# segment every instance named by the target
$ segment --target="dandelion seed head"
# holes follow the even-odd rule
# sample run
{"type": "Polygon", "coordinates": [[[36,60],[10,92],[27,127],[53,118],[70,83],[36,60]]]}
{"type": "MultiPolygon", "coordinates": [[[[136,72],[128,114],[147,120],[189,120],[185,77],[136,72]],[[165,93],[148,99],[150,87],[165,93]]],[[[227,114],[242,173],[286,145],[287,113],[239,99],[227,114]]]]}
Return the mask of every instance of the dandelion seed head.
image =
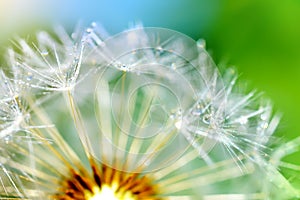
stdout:
{"type": "Polygon", "coordinates": [[[80,199],[84,200],[121,199],[131,200],[144,199],[154,200],[203,199],[283,199],[299,197],[299,190],[291,180],[299,178],[299,166],[283,161],[283,157],[299,150],[299,139],[294,140],[274,149],[269,147],[280,117],[273,113],[271,103],[264,100],[255,91],[246,93],[239,89],[235,69],[228,69],[223,75],[218,71],[216,66],[206,51],[204,40],[195,41],[180,33],[166,29],[156,28],[145,28],[138,24],[119,34],[112,36],[101,26],[93,22],[88,28],[75,30],[70,36],[60,27],[56,28],[57,39],[42,31],[37,34],[37,40],[33,45],[22,39],[18,39],[18,45],[21,51],[8,50],[11,73],[0,72],[0,168],[0,197],[6,199],[53,199],[64,200],[80,199]],[[286,170],[294,175],[289,177],[280,170],[286,170]]]}
{"type": "MultiPolygon", "coordinates": [[[[107,68],[116,68],[116,70],[122,71],[133,77],[135,73],[138,77],[144,77],[151,74],[154,77],[162,77],[161,80],[153,80],[155,81],[170,80],[171,84],[178,85],[178,89],[167,85],[170,90],[176,94],[179,104],[171,108],[164,108],[169,115],[174,127],[178,130],[178,134],[182,134],[187,140],[191,142],[198,152],[204,152],[205,155],[209,153],[204,151],[211,151],[215,145],[221,145],[227,152],[230,157],[237,157],[240,153],[255,161],[250,154],[261,154],[260,151],[265,151],[265,146],[277,126],[274,122],[272,131],[268,130],[268,136],[262,137],[267,129],[272,116],[269,113],[267,119],[261,119],[261,115],[272,108],[268,105],[257,108],[256,93],[252,92],[245,94],[235,89],[237,76],[234,70],[228,69],[224,77],[218,72],[217,68],[205,50],[205,43],[203,39],[196,42],[183,35],[163,29],[157,30],[138,27],[134,27],[131,29],[108,39],[105,43],[103,51],[101,46],[98,46],[98,64],[108,62],[107,68]],[[182,110],[179,118],[173,111],[177,107],[182,110]],[[260,141],[252,139],[261,137],[260,141]],[[190,93],[187,88],[192,88],[190,93]],[[126,48],[118,48],[120,45],[126,48]],[[185,96],[194,97],[189,99],[185,96]],[[204,144],[208,141],[209,145],[204,144]]],[[[95,41],[97,37],[101,38],[101,34],[95,31],[93,37],[95,41]]],[[[236,162],[239,166],[244,164],[236,162]]],[[[147,81],[148,77],[142,81],[147,81]]]]}

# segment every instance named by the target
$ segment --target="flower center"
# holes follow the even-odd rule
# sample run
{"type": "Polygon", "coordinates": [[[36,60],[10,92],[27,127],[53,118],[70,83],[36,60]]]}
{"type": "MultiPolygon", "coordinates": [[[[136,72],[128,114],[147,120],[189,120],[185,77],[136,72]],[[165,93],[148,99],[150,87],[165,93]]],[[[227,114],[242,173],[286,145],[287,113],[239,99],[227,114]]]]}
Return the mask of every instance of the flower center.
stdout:
{"type": "Polygon", "coordinates": [[[134,198],[131,192],[121,193],[120,194],[117,190],[118,186],[116,185],[111,186],[105,185],[100,189],[98,187],[94,189],[94,193],[92,194],[88,192],[85,196],[87,200],[125,200],[136,200],[136,198],[134,198]]]}
{"type": "Polygon", "coordinates": [[[156,185],[145,175],[137,173],[130,173],[114,169],[105,165],[97,165],[92,162],[91,165],[92,170],[92,174],[91,174],[84,170],[79,170],[78,172],[72,169],[70,171],[70,177],[62,180],[62,186],[60,189],[59,193],[54,195],[55,199],[62,200],[121,200],[137,200],[141,199],[154,200],[161,200],[162,198],[158,197],[158,193],[156,185]]]}

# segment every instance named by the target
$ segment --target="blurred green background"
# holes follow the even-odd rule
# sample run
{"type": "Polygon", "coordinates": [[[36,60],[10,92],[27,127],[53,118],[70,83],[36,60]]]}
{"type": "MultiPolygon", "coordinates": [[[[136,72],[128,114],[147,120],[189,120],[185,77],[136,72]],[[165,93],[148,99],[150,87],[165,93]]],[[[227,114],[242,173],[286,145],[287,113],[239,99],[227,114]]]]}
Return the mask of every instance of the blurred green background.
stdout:
{"type": "Polygon", "coordinates": [[[293,138],[300,135],[300,128],[298,120],[300,119],[300,17],[300,0],[294,0],[277,1],[271,0],[243,0],[239,1],[205,0],[130,0],[92,1],[66,0],[62,1],[54,0],[0,0],[0,42],[1,46],[0,53],[4,50],[6,45],[10,43],[10,38],[16,34],[25,36],[39,29],[47,29],[56,24],[61,24],[70,28],[80,20],[87,24],[93,21],[100,22],[112,33],[116,33],[126,29],[131,22],[141,21],[145,26],[165,27],[179,31],[195,39],[202,38],[206,40],[207,48],[217,64],[234,65],[241,75],[240,80],[248,83],[249,87],[264,91],[266,96],[273,100],[276,109],[284,114],[279,129],[279,135],[285,138],[293,138]]]}

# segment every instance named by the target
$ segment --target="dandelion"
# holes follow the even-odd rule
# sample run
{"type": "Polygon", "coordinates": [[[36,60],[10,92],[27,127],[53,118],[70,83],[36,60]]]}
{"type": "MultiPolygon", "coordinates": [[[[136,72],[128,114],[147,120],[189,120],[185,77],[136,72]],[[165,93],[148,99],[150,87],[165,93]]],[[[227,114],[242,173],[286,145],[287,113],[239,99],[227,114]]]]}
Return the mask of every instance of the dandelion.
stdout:
{"type": "Polygon", "coordinates": [[[80,33],[76,40],[60,31],[58,42],[47,34],[43,32],[33,49],[21,39],[22,54],[9,50],[12,78],[1,72],[1,86],[6,92],[1,95],[0,104],[14,104],[14,109],[1,108],[1,135],[6,136],[16,134],[23,137],[13,140],[5,140],[1,136],[0,145],[0,194],[1,199],[116,200],[147,200],[222,199],[286,199],[299,197],[299,190],[278,170],[285,167],[293,171],[299,170],[299,166],[282,161],[282,157],[297,150],[299,143],[298,139],[283,145],[273,152],[269,144],[279,120],[277,116],[272,114],[270,103],[258,104],[254,92],[245,95],[234,88],[236,77],[230,70],[223,76],[218,73],[215,66],[203,47],[203,42],[196,42],[182,34],[165,29],[134,27],[113,37],[108,36],[104,29],[93,23],[91,27],[80,33]],[[19,124],[15,116],[29,116],[19,124]],[[14,91],[17,87],[26,88],[26,92],[14,91]],[[282,194],[280,190],[288,190],[288,194],[282,194]],[[52,92],[60,92],[62,96],[52,92]]]}

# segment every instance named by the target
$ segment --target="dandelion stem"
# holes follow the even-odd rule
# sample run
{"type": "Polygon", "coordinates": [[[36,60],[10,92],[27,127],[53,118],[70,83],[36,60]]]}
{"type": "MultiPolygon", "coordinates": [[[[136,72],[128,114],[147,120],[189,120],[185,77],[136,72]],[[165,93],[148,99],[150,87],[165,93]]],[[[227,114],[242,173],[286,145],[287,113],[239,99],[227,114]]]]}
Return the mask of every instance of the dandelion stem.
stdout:
{"type": "Polygon", "coordinates": [[[84,126],[83,120],[82,120],[80,112],[74,100],[74,98],[70,90],[69,91],[68,89],[66,97],[67,96],[69,108],[78,134],[81,142],[84,148],[88,158],[91,158],[93,151],[84,126]]]}

